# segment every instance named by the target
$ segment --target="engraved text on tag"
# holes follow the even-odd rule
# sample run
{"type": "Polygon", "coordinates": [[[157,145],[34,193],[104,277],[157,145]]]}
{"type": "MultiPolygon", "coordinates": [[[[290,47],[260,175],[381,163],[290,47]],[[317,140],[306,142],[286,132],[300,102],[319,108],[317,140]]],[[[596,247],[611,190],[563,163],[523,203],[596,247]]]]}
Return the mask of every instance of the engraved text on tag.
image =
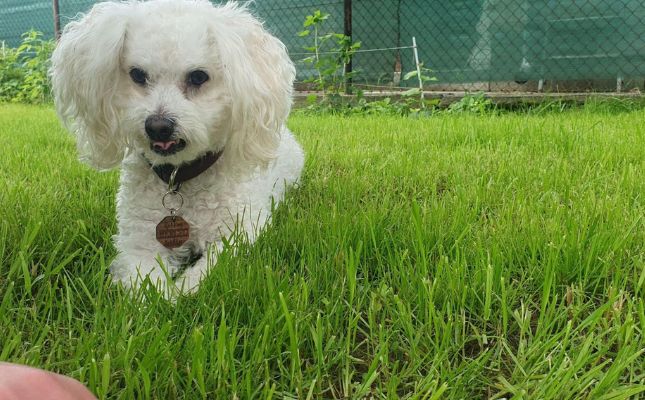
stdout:
{"type": "Polygon", "coordinates": [[[188,223],[182,218],[178,216],[167,216],[156,226],[156,238],[161,244],[167,248],[172,249],[179,247],[185,243],[190,238],[190,228],[188,223]]]}

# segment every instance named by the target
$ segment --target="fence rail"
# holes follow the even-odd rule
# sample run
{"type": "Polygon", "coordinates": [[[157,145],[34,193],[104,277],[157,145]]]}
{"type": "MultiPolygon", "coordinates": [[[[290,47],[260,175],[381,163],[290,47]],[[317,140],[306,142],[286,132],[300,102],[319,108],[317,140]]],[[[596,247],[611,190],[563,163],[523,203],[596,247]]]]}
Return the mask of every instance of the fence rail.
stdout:
{"type": "MultiPolygon", "coordinates": [[[[350,33],[354,41],[361,41],[361,50],[353,56],[351,66],[356,73],[353,79],[356,84],[378,87],[388,87],[417,84],[402,82],[398,77],[416,68],[412,51],[412,37],[416,37],[420,60],[438,78],[434,85],[438,88],[459,85],[484,85],[494,83],[498,88],[510,90],[545,89],[556,84],[585,89],[605,89],[607,83],[620,89],[642,88],[645,77],[645,0],[414,0],[256,0],[249,5],[272,32],[285,42],[298,68],[298,80],[304,80],[315,72],[301,60],[307,56],[303,48],[308,45],[307,38],[297,37],[306,15],[318,10],[331,14],[324,29],[330,32],[350,33]]],[[[21,33],[31,29],[41,30],[48,37],[54,37],[55,20],[52,1],[38,0],[3,0],[0,6],[0,39],[12,46],[19,42],[21,33]]],[[[85,12],[95,2],[91,0],[57,0],[62,27],[79,12],[85,12]]]]}

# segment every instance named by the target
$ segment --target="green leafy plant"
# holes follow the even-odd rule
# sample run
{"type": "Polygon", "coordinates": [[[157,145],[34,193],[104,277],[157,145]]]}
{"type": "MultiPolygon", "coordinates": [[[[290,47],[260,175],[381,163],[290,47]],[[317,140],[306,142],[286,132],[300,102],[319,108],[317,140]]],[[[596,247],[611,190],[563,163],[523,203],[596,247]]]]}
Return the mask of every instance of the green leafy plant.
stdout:
{"type": "MultiPolygon", "coordinates": [[[[347,74],[345,66],[350,62],[353,55],[360,49],[361,43],[352,41],[350,37],[336,33],[323,33],[324,23],[330,18],[329,14],[316,10],[312,15],[307,15],[303,24],[305,29],[297,34],[301,37],[312,37],[312,44],[303,48],[313,54],[301,61],[314,68],[315,75],[305,80],[321,93],[321,98],[314,94],[307,97],[307,106],[303,111],[308,114],[321,114],[350,115],[361,114],[370,115],[379,114],[383,115],[418,116],[429,115],[434,107],[438,104],[438,100],[428,100],[424,99],[420,88],[416,87],[405,91],[395,98],[389,98],[373,101],[368,101],[361,90],[356,91],[352,97],[345,96],[351,79],[358,74],[357,70],[347,74]]],[[[424,83],[437,80],[430,69],[421,65],[420,71],[415,69],[404,76],[403,80],[420,80],[424,83]]]]}
{"type": "Polygon", "coordinates": [[[55,45],[53,41],[44,39],[42,33],[32,30],[22,35],[22,43],[16,48],[5,48],[4,52],[0,53],[0,101],[31,103],[42,103],[51,100],[51,89],[47,74],[49,66],[49,61],[55,45]]]}
{"type": "MultiPolygon", "coordinates": [[[[414,87],[403,92],[399,101],[399,109],[405,111],[404,115],[418,116],[430,114],[430,109],[435,107],[439,102],[436,100],[426,100],[422,91],[421,87],[414,87]]],[[[438,80],[432,73],[432,70],[423,66],[423,63],[420,63],[419,69],[411,71],[405,74],[403,78],[404,81],[416,80],[424,83],[438,80]]]]}
{"type": "Polygon", "coordinates": [[[494,103],[488,98],[487,98],[483,92],[481,92],[474,94],[467,93],[463,98],[449,106],[447,110],[448,113],[466,113],[479,114],[481,115],[489,113],[494,109],[494,103]]]}
{"type": "MultiPolygon", "coordinates": [[[[419,80],[423,83],[434,81],[438,81],[437,80],[436,76],[432,75],[432,70],[423,66],[423,63],[419,63],[419,70],[414,70],[409,72],[404,75],[403,80],[405,81],[409,81],[413,79],[419,80]]],[[[419,87],[415,87],[408,90],[402,93],[402,95],[408,97],[421,95],[421,90],[419,87]]]]}
{"type": "Polygon", "coordinates": [[[304,30],[297,34],[301,37],[311,37],[313,42],[310,46],[303,47],[313,55],[301,60],[315,69],[315,75],[305,81],[313,84],[316,89],[322,92],[323,98],[339,95],[347,90],[350,79],[355,76],[356,72],[346,73],[346,65],[350,62],[352,57],[360,47],[362,43],[352,41],[351,37],[338,33],[322,33],[324,22],[329,18],[329,14],[317,10],[311,15],[307,15],[303,24],[304,30]]]}
{"type": "Polygon", "coordinates": [[[23,79],[24,71],[18,67],[18,54],[17,49],[11,48],[3,48],[3,50],[0,54],[0,101],[9,101],[18,95],[20,85],[23,79]]]}

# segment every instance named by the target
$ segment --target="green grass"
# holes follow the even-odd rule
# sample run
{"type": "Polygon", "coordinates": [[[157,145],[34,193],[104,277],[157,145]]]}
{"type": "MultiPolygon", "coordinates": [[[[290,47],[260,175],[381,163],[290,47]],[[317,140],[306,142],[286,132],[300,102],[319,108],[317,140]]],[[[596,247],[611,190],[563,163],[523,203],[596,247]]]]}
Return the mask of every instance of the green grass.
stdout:
{"type": "Polygon", "coordinates": [[[0,207],[0,360],[24,363],[71,375],[84,383],[101,398],[416,398],[621,399],[642,397],[645,392],[645,173],[645,112],[604,110],[496,116],[442,115],[423,120],[390,117],[348,118],[292,116],[290,123],[309,155],[301,184],[276,213],[273,226],[251,247],[224,253],[197,295],[170,304],[148,289],[145,302],[134,301],[110,285],[107,268],[115,252],[109,237],[115,232],[114,201],[118,173],[97,173],[78,163],[72,139],[63,132],[49,108],[0,105],[0,207]]]}

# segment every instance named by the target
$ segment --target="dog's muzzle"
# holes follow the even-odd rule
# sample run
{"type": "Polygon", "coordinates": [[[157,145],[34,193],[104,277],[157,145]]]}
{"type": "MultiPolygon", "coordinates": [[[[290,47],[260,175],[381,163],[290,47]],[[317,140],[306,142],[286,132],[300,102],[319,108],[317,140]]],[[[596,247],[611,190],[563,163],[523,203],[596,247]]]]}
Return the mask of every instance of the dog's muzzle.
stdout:
{"type": "Polygon", "coordinates": [[[145,122],[145,131],[150,140],[151,149],[155,152],[161,155],[168,155],[176,153],[181,150],[186,146],[186,142],[182,139],[175,138],[175,122],[171,119],[158,115],[154,115],[147,118],[145,122]]]}

